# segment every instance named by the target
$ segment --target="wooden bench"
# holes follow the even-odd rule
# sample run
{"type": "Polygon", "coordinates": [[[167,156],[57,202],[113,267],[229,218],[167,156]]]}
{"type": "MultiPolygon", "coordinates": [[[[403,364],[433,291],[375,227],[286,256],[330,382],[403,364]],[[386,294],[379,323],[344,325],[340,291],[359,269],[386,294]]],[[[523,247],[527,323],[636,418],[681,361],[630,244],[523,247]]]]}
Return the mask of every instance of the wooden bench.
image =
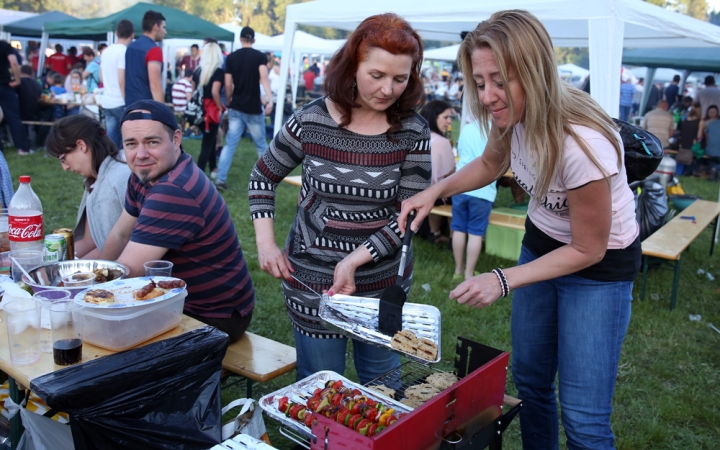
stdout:
{"type": "Polygon", "coordinates": [[[48,126],[53,126],[55,122],[38,121],[26,120],[21,122],[24,125],[29,125],[48,126]]]}
{"type": "Polygon", "coordinates": [[[659,258],[667,261],[674,266],[674,275],[670,307],[671,311],[675,307],[680,275],[682,254],[706,227],[712,226],[713,232],[710,249],[710,255],[713,255],[718,219],[720,212],[720,203],[709,201],[697,200],[642,242],[643,266],[643,275],[640,300],[644,300],[646,288],[647,274],[650,258],[659,258]],[[686,219],[682,217],[694,217],[696,221],[686,219]]]}
{"type": "Polygon", "coordinates": [[[252,333],[246,332],[241,339],[229,345],[222,364],[224,370],[223,378],[235,375],[246,379],[247,398],[252,398],[252,382],[266,382],[295,369],[296,365],[296,350],[292,347],[252,333]]]}

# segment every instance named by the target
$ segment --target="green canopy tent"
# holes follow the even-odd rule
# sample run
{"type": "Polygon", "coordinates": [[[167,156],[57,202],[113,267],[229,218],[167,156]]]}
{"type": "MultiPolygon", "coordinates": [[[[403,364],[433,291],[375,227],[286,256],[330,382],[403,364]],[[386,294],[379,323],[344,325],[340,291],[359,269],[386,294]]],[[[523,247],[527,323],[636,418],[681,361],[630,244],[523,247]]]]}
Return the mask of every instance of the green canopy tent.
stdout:
{"type": "MultiPolygon", "coordinates": [[[[142,33],[142,18],[146,11],[151,10],[159,12],[166,18],[167,33],[166,38],[204,39],[206,37],[213,37],[221,41],[233,42],[235,38],[234,33],[205,20],[174,8],[146,3],[138,3],[126,9],[102,18],[69,20],[45,24],[42,36],[42,49],[47,47],[50,36],[67,39],[87,39],[112,43],[114,39],[114,32],[119,21],[126,19],[132,22],[138,36],[142,33]]],[[[41,54],[41,64],[45,54],[41,54]]]]}
{"type": "Polygon", "coordinates": [[[5,24],[2,28],[3,31],[15,36],[30,37],[34,37],[41,38],[44,24],[48,23],[71,20],[76,20],[76,18],[70,15],[57,11],[51,11],[5,24]]]}
{"type": "MultiPolygon", "coordinates": [[[[684,85],[686,79],[691,72],[709,72],[716,73],[720,72],[720,51],[716,48],[637,48],[623,50],[622,63],[630,65],[643,66],[648,67],[645,84],[651,86],[657,68],[669,68],[683,71],[680,87],[684,85]]],[[[644,111],[651,90],[645,89],[640,111],[644,111]]]]}
{"type": "Polygon", "coordinates": [[[692,72],[711,72],[715,73],[720,72],[720,51],[716,48],[638,48],[636,49],[628,49],[623,51],[622,62],[625,64],[655,68],[671,68],[681,70],[688,70],[692,72]]]}

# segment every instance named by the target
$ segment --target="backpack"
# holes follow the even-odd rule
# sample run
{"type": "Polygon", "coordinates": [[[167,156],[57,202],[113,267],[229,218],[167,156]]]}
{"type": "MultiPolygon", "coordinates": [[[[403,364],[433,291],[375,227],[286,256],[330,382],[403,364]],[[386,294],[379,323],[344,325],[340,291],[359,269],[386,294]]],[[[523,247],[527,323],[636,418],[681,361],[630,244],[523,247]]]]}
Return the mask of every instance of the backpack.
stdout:
{"type": "MultiPolygon", "coordinates": [[[[199,83],[192,95],[186,106],[186,109],[184,114],[186,121],[190,123],[191,126],[200,126],[204,121],[204,98],[203,87],[199,83]]],[[[198,75],[197,77],[199,80],[199,67],[196,71],[198,75]]]]}
{"type": "Polygon", "coordinates": [[[632,183],[636,181],[643,180],[656,171],[664,155],[663,146],[657,137],[647,131],[642,129],[627,122],[617,119],[613,119],[619,130],[624,150],[624,159],[627,175],[628,183],[632,183]]]}

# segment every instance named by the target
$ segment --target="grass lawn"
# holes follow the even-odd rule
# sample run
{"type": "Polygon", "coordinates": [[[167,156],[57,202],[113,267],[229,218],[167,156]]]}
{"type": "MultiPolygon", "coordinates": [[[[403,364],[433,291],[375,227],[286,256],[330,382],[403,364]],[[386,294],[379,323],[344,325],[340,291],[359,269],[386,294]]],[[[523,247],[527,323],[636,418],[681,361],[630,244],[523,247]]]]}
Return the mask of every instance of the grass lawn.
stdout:
{"type": "MultiPolygon", "coordinates": [[[[708,256],[711,231],[706,229],[685,255],[676,310],[669,311],[672,272],[655,270],[648,275],[648,299],[639,302],[640,280],[636,283],[632,318],[623,351],[614,401],[613,427],[619,449],[716,449],[720,440],[720,334],[708,327],[708,322],[720,327],[719,283],[697,272],[702,269],[720,279],[720,266],[717,255],[708,256]],[[700,321],[689,321],[690,314],[703,316],[700,321]]],[[[463,336],[503,350],[510,350],[510,299],[501,299],[491,306],[480,310],[463,307],[448,299],[448,293],[455,285],[451,279],[454,266],[451,252],[444,247],[416,238],[414,243],[416,259],[415,285],[409,298],[412,302],[433,304],[442,311],[443,333],[441,369],[452,370],[456,336],[463,336]],[[429,291],[420,288],[424,284],[431,286],[429,291]]],[[[256,243],[248,208],[247,187],[250,171],[257,157],[251,140],[243,139],[236,154],[228,182],[229,188],[223,195],[230,209],[257,291],[257,303],[250,331],[293,346],[291,326],[287,317],[278,281],[263,273],[258,267],[256,243]]],[[[9,148],[5,154],[17,187],[17,175],[31,175],[33,188],[43,202],[46,234],[57,227],[73,227],[82,192],[82,179],[75,174],[63,172],[57,160],[38,154],[20,157],[9,148]]],[[[278,188],[276,230],[278,243],[282,243],[293,219],[298,189],[284,183],[278,188]]],[[[719,184],[693,178],[681,178],[686,193],[698,195],[707,200],[717,200],[719,184]]],[[[296,374],[292,373],[255,387],[256,398],[293,382],[296,374]]],[[[511,267],[515,262],[482,254],[476,270],[488,271],[495,267],[511,267]]],[[[505,433],[505,449],[521,449],[518,420],[505,433]]],[[[281,449],[292,448],[291,443],[276,432],[276,422],[266,420],[273,444],[281,449]]],[[[223,392],[224,404],[244,395],[244,386],[229,388],[223,392]]],[[[508,189],[500,189],[495,206],[510,206],[511,197],[508,189]]],[[[185,149],[196,158],[199,152],[200,140],[185,140],[185,149]]],[[[358,380],[349,357],[347,377],[358,380]]],[[[507,394],[514,395],[516,390],[508,373],[507,394]]]]}

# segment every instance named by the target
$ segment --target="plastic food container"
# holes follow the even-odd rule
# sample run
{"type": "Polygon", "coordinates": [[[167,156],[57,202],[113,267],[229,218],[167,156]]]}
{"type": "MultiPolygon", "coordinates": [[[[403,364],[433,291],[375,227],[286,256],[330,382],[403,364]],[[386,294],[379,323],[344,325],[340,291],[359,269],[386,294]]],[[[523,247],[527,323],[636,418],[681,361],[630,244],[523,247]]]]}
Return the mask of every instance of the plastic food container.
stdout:
{"type": "Polygon", "coordinates": [[[182,292],[166,300],[144,306],[138,306],[130,308],[85,308],[84,341],[93,345],[114,351],[121,351],[126,350],[166,332],[177,326],[181,321],[187,291],[183,290],[182,292]]]}

